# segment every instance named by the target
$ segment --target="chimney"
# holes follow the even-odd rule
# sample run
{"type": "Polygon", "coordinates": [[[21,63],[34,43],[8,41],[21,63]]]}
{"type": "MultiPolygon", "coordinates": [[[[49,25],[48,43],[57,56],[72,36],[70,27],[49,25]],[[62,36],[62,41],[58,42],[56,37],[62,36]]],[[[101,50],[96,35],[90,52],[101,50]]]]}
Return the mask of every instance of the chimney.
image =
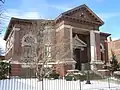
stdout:
{"type": "Polygon", "coordinates": [[[109,37],[109,41],[112,41],[112,39],[113,38],[109,37]]]}

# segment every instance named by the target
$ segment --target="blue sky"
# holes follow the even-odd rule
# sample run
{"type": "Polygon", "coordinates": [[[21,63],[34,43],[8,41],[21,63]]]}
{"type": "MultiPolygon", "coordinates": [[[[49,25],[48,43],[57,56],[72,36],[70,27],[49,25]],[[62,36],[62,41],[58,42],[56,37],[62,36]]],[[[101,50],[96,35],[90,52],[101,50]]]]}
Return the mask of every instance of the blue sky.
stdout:
{"type": "MultiPolygon", "coordinates": [[[[105,23],[100,29],[101,31],[111,33],[114,40],[120,38],[119,32],[120,34],[119,26],[120,28],[120,0],[6,0],[5,5],[4,3],[5,15],[7,16],[7,20],[5,20],[3,27],[7,27],[8,22],[10,17],[27,18],[38,18],[53,19],[57,17],[60,13],[82,4],[84,4],[89,5],[87,6],[94,11],[105,23]]],[[[1,37],[3,36],[5,31],[4,30],[1,36],[1,37]]],[[[0,45],[2,48],[6,45],[2,44],[4,45],[0,45]]],[[[0,38],[0,41],[2,41],[2,38],[0,38]]],[[[3,42],[5,43],[4,40],[3,42]]]]}

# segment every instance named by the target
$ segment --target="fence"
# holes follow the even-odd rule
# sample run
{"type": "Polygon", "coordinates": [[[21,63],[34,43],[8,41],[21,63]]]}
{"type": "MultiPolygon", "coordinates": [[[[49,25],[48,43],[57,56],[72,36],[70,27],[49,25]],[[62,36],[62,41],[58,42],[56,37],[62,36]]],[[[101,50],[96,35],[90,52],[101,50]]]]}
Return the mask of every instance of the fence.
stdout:
{"type": "MultiPolygon", "coordinates": [[[[90,72],[89,76],[90,82],[92,84],[86,84],[87,80],[85,79],[81,80],[79,77],[79,79],[71,78],[73,79],[68,78],[64,77],[66,78],[51,78],[43,77],[41,81],[38,80],[36,75],[34,71],[34,69],[28,68],[23,68],[25,69],[21,69],[21,74],[19,73],[20,75],[15,74],[11,76],[9,77],[11,78],[5,79],[0,80],[0,90],[105,90],[109,89],[114,90],[120,90],[120,85],[119,87],[120,82],[119,80],[115,80],[115,79],[110,77],[102,78],[101,77],[96,75],[96,74],[90,72]]],[[[18,68],[20,67],[16,67],[16,70],[20,70],[18,68]]],[[[17,71],[16,73],[18,73],[17,71]]],[[[84,78],[83,76],[82,78],[84,78]]]]}

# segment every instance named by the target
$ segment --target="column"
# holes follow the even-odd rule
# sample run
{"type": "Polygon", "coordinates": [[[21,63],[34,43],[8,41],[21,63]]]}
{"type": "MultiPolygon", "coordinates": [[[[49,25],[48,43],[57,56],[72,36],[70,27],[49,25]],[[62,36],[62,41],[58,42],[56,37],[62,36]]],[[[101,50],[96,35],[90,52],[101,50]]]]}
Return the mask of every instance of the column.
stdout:
{"type": "Polygon", "coordinates": [[[95,61],[97,59],[96,56],[96,48],[95,37],[95,33],[92,29],[90,32],[90,44],[91,56],[91,63],[95,61]]]}
{"type": "Polygon", "coordinates": [[[91,63],[90,61],[91,65],[91,70],[94,70],[95,68],[94,64],[96,63],[93,63],[97,60],[96,53],[96,48],[95,37],[95,33],[92,29],[90,32],[90,45],[91,57],[91,63]]]}
{"type": "Polygon", "coordinates": [[[65,62],[71,65],[72,63],[72,65],[76,63],[75,62],[73,59],[73,49],[72,38],[73,40],[72,33],[72,26],[66,25],[64,25],[64,36],[65,42],[64,43],[66,44],[64,44],[66,56],[65,54],[65,62]],[[67,53],[66,54],[66,52],[67,52],[67,53]]]}
{"type": "Polygon", "coordinates": [[[73,59],[73,37],[72,33],[73,35],[72,30],[74,28],[70,27],[70,47],[71,59],[73,64],[72,65],[72,69],[75,69],[75,65],[76,61],[74,60],[73,59]]]}

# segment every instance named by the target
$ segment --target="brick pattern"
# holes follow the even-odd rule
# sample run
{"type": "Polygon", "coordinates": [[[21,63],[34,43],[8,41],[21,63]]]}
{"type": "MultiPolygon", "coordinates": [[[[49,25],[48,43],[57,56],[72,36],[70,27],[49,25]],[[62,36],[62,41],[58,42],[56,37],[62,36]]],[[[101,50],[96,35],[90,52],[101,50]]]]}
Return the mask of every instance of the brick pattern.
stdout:
{"type": "Polygon", "coordinates": [[[17,76],[21,75],[21,65],[19,64],[12,64],[11,67],[11,74],[9,75],[13,76],[17,76]]]}

